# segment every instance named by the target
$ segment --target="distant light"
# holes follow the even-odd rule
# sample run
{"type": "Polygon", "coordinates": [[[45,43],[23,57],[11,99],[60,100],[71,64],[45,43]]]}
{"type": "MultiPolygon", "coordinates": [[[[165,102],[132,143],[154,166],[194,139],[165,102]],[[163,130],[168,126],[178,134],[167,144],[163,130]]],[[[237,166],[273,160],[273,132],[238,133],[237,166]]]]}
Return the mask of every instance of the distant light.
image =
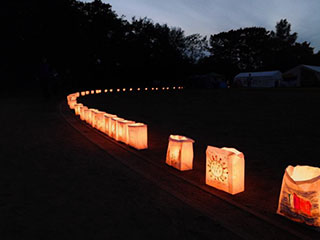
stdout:
{"type": "Polygon", "coordinates": [[[158,89],[156,86],[155,90],[157,91],[158,89]]]}
{"type": "Polygon", "coordinates": [[[113,89],[108,90],[111,92],[113,92],[113,89]]]}
{"type": "Polygon", "coordinates": [[[154,89],[155,88],[151,88],[152,92],[154,89]]]}
{"type": "Polygon", "coordinates": [[[117,89],[117,92],[120,92],[120,89],[117,89]]]}
{"type": "Polygon", "coordinates": [[[171,88],[168,87],[165,89],[169,90],[171,88]]]}
{"type": "Polygon", "coordinates": [[[105,93],[108,92],[108,89],[105,89],[104,91],[105,93]]]}
{"type": "Polygon", "coordinates": [[[123,88],[123,92],[127,91],[126,90],[126,88],[123,88]]]}
{"type": "Polygon", "coordinates": [[[145,88],[146,92],[148,89],[149,88],[145,88]]]}
{"type": "Polygon", "coordinates": [[[177,87],[173,87],[174,91],[176,88],[177,87]]]}
{"type": "Polygon", "coordinates": [[[94,90],[91,90],[91,94],[94,94],[94,90]]]}
{"type": "Polygon", "coordinates": [[[134,89],[130,88],[129,91],[132,91],[134,89]]]}
{"type": "Polygon", "coordinates": [[[165,87],[162,87],[162,90],[165,90],[165,87]]]}
{"type": "Polygon", "coordinates": [[[140,91],[140,88],[137,88],[137,91],[140,91]]]}

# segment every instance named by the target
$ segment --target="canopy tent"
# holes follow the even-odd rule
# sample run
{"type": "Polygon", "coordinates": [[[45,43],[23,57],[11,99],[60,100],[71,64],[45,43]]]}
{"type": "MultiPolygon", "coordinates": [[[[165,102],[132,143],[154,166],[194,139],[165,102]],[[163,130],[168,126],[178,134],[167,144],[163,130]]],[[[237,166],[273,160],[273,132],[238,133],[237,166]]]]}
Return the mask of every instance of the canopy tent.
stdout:
{"type": "Polygon", "coordinates": [[[283,80],[281,84],[284,87],[307,87],[320,86],[320,66],[303,65],[299,65],[289,70],[283,74],[283,80]]]}
{"type": "Polygon", "coordinates": [[[280,71],[268,71],[264,72],[248,72],[240,73],[234,77],[234,82],[233,82],[236,87],[242,87],[263,88],[270,88],[279,86],[282,80],[282,75],[280,71]]]}
{"type": "Polygon", "coordinates": [[[216,88],[226,88],[227,86],[227,84],[223,75],[212,72],[210,73],[199,75],[194,75],[190,77],[189,78],[187,81],[187,86],[193,88],[209,88],[207,89],[216,88]]]}

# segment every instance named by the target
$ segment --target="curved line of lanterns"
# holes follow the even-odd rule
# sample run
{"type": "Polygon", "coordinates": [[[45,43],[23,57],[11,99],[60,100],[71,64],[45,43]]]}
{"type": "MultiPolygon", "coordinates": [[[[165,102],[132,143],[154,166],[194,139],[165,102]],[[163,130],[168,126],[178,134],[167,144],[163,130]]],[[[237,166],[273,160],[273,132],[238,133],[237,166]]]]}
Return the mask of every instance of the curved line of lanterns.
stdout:
{"type": "MultiPolygon", "coordinates": [[[[285,171],[282,182],[278,206],[277,213],[297,222],[301,222],[315,227],[320,228],[320,168],[308,166],[298,166],[288,166],[285,171]]],[[[69,107],[75,111],[75,115],[80,116],[80,119],[117,141],[122,142],[134,148],[139,150],[148,148],[148,133],[146,124],[124,119],[114,114],[107,113],[93,108],[89,108],[81,103],[76,102],[78,97],[93,94],[119,92],[172,90],[181,90],[184,88],[180,86],[178,87],[126,88],[83,91],[74,93],[67,95],[67,100],[69,107]]],[[[245,162],[243,153],[233,148],[220,148],[208,146],[206,152],[206,166],[205,181],[207,185],[229,193],[233,195],[244,191],[245,171],[245,162]]],[[[170,135],[165,163],[181,171],[189,170],[193,170],[193,139],[177,135],[170,135]]]]}

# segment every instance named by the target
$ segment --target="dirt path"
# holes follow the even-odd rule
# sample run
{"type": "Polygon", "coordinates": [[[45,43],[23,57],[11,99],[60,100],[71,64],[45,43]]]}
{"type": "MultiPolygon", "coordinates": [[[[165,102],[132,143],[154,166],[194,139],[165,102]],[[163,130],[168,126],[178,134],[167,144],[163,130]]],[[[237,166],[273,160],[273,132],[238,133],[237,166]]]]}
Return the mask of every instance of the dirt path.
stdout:
{"type": "Polygon", "coordinates": [[[213,239],[239,239],[235,235],[161,189],[138,174],[111,158],[64,122],[54,108],[48,109],[46,104],[38,103],[39,99],[33,98],[13,99],[1,99],[0,175],[0,213],[2,221],[0,229],[1,239],[147,239],[213,239]]]}

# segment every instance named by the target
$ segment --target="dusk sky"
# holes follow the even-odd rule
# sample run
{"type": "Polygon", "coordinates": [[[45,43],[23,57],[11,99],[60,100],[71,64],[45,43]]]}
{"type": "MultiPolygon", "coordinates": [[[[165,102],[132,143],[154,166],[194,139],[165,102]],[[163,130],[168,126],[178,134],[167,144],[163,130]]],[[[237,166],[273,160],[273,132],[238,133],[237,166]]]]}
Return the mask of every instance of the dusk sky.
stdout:
{"type": "Polygon", "coordinates": [[[155,22],[163,24],[165,23],[172,27],[179,27],[183,29],[187,35],[195,33],[199,33],[204,36],[208,36],[233,29],[256,26],[265,28],[268,30],[274,30],[277,22],[281,19],[286,18],[291,25],[292,32],[298,32],[298,42],[306,41],[311,42],[311,46],[315,48],[315,52],[320,51],[320,16],[319,12],[320,6],[320,0],[221,0],[125,0],[103,0],[103,2],[110,4],[115,12],[120,16],[124,15],[127,20],[131,20],[132,16],[150,18],[155,22]]]}

